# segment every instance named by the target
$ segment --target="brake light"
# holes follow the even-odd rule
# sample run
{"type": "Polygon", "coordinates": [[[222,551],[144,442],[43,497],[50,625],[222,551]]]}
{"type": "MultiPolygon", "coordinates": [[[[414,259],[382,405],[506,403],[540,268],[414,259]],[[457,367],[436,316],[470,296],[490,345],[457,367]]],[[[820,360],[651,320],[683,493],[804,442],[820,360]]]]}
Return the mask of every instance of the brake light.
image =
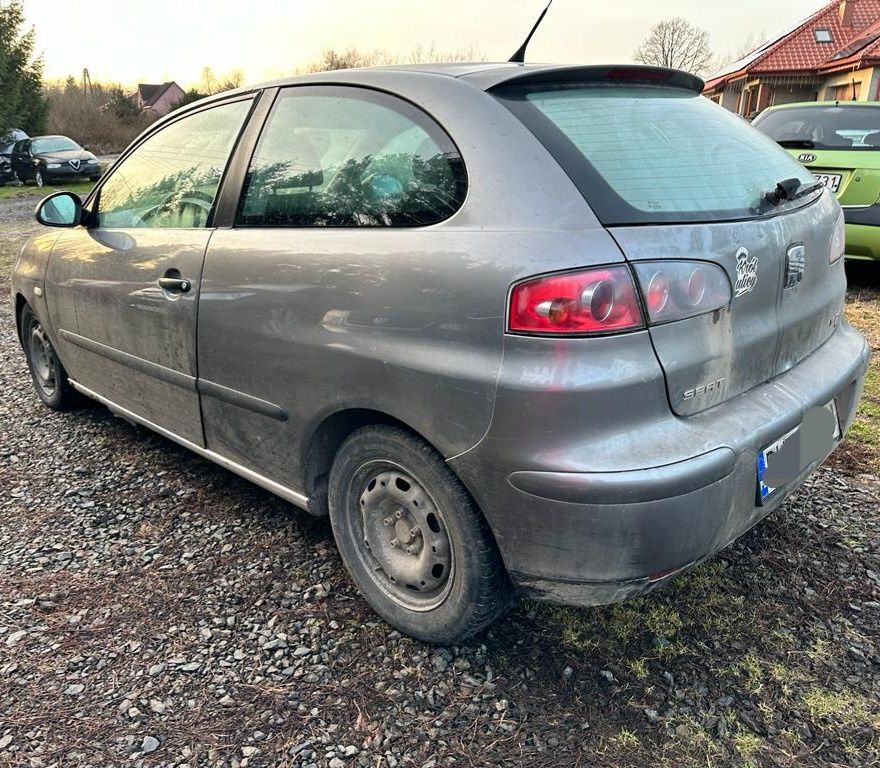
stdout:
{"type": "Polygon", "coordinates": [[[615,266],[547,276],[529,280],[515,285],[512,289],[509,308],[508,328],[511,332],[546,335],[587,335],[626,331],[645,327],[631,274],[625,266],[615,266]]]}
{"type": "Polygon", "coordinates": [[[606,76],[610,80],[661,83],[669,80],[671,75],[670,71],[662,68],[642,67],[630,67],[611,68],[606,76]]]}
{"type": "Polygon", "coordinates": [[[845,221],[843,211],[841,211],[835,226],[835,230],[832,236],[831,244],[829,254],[829,263],[834,263],[840,259],[845,253],[845,221]]]}
{"type": "Polygon", "coordinates": [[[634,265],[636,275],[643,293],[648,314],[648,321],[651,325],[675,321],[720,309],[730,303],[732,296],[730,282],[725,271],[718,265],[706,262],[670,261],[657,262],[640,262],[634,265]]]}

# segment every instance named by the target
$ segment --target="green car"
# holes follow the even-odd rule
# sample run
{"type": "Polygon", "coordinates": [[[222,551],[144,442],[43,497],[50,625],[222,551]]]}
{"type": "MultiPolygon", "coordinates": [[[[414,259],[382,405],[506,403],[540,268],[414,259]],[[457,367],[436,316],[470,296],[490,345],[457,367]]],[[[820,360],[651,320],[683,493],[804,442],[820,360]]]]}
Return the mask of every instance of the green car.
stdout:
{"type": "Polygon", "coordinates": [[[846,224],[846,257],[852,259],[880,259],[880,102],[811,102],[770,107],[756,118],[753,125],[785,148],[835,194],[843,208],[846,224]]]}

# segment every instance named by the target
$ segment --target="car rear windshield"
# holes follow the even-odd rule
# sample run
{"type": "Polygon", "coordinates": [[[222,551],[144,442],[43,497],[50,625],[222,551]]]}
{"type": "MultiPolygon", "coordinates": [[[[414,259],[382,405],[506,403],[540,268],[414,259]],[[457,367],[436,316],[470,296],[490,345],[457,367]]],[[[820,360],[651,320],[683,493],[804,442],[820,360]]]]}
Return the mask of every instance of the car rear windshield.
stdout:
{"type": "Polygon", "coordinates": [[[871,150],[876,151],[880,148],[880,107],[873,107],[846,105],[828,105],[785,108],[766,112],[755,119],[754,126],[784,147],[795,149],[871,150]]]}
{"type": "Polygon", "coordinates": [[[493,92],[546,147],[572,179],[604,225],[726,221],[753,218],[768,212],[763,196],[783,180],[795,178],[809,184],[813,177],[773,142],[738,117],[693,92],[675,88],[648,86],[567,85],[555,87],[511,87],[493,92]]]}

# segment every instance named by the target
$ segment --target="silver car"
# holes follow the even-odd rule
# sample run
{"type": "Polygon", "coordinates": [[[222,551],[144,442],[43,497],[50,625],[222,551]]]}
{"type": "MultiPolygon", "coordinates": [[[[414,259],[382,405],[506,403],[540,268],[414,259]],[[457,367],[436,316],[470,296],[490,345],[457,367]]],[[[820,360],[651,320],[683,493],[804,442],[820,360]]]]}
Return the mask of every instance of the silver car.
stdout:
{"type": "Polygon", "coordinates": [[[373,609],[401,631],[437,644],[460,641],[495,619],[516,593],[588,607],[646,592],[728,545],[781,503],[830,452],[852,421],[868,363],[867,342],[844,321],[843,217],[836,199],[773,142],[700,95],[702,82],[681,72],[651,68],[477,64],[374,69],[316,74],[220,95],[174,112],[138,138],[84,201],[64,192],[44,199],[36,218],[54,229],[31,240],[15,263],[12,292],[21,340],[39,397],[51,408],[65,409],[84,394],[320,516],[329,515],[343,563],[373,609]]]}

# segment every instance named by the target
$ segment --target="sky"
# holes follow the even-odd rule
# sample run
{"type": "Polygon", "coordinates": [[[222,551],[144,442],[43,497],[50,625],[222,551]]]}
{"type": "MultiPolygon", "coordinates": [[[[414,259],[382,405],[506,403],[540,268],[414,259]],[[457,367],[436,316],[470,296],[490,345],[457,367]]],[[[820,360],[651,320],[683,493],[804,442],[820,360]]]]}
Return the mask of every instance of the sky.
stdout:
{"type": "MultiPolygon", "coordinates": [[[[475,47],[489,60],[506,60],[522,41],[544,4],[544,0],[323,0],[147,0],[23,0],[27,19],[36,29],[36,50],[43,55],[46,78],[79,77],[87,67],[93,81],[124,83],[176,81],[186,88],[197,84],[206,65],[218,75],[241,69],[247,84],[288,74],[318,57],[325,48],[373,50],[381,47],[403,55],[419,45],[445,51],[475,47]]],[[[709,32],[715,55],[737,52],[748,39],[759,42],[790,27],[825,4],[820,0],[741,0],[556,0],[530,45],[527,60],[564,63],[626,63],[653,24],[665,18],[681,16],[709,32]]]]}

